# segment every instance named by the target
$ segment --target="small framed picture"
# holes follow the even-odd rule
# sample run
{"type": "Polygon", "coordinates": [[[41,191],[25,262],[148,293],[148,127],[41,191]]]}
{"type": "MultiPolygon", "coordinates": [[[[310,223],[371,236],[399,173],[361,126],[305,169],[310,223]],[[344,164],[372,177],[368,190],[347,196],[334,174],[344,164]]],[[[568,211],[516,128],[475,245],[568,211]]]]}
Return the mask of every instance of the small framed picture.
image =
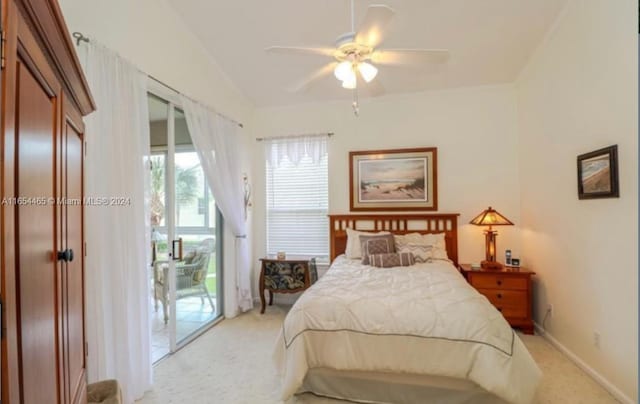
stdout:
{"type": "Polygon", "coordinates": [[[612,198],[619,197],[618,170],[617,145],[613,145],[605,148],[577,156],[578,182],[578,195],[579,199],[612,198]]]}
{"type": "Polygon", "coordinates": [[[511,258],[511,266],[515,267],[519,267],[520,265],[520,259],[518,258],[511,258]]]}

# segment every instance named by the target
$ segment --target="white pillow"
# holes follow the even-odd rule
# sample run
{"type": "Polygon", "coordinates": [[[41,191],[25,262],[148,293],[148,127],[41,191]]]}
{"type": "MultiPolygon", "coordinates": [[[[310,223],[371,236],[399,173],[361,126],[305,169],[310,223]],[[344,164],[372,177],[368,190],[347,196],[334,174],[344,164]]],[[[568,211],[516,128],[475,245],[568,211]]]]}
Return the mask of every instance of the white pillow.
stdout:
{"type": "Polygon", "coordinates": [[[347,237],[347,243],[346,247],[345,254],[349,259],[360,259],[362,256],[361,248],[360,235],[370,235],[391,234],[388,231],[376,232],[359,231],[348,228],[346,229],[347,237]]]}
{"type": "Polygon", "coordinates": [[[448,260],[446,249],[445,233],[424,234],[416,233],[411,233],[404,235],[395,235],[396,248],[397,252],[412,252],[416,258],[420,258],[424,262],[430,259],[441,259],[448,260]]]}

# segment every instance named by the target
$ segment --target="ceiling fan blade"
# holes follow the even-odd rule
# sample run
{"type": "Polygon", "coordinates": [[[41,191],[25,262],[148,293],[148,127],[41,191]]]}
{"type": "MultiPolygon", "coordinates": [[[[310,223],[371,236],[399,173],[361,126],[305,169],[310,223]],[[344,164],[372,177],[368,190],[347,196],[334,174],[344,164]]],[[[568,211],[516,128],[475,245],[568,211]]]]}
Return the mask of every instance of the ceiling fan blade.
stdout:
{"type": "Polygon", "coordinates": [[[300,81],[288,89],[289,92],[303,92],[309,89],[310,85],[311,86],[321,79],[331,74],[334,70],[338,63],[339,62],[332,62],[323,66],[315,71],[310,75],[306,78],[300,81]]]}
{"type": "Polygon", "coordinates": [[[294,47],[276,46],[272,46],[264,49],[265,51],[271,53],[289,54],[308,55],[315,55],[333,57],[336,51],[335,49],[331,48],[309,47],[294,47]]]}
{"type": "Polygon", "coordinates": [[[391,21],[395,13],[393,9],[385,5],[371,5],[368,9],[366,14],[355,36],[355,42],[369,46],[374,48],[382,42],[384,33],[385,30],[391,21]]]}
{"type": "Polygon", "coordinates": [[[449,59],[450,55],[449,50],[439,49],[390,49],[386,50],[376,50],[371,56],[371,61],[378,64],[385,65],[419,65],[443,63],[449,59]]]}
{"type": "Polygon", "coordinates": [[[386,94],[386,91],[384,87],[381,83],[379,79],[375,79],[370,82],[365,84],[364,86],[366,89],[368,94],[372,97],[378,97],[386,94]]]}

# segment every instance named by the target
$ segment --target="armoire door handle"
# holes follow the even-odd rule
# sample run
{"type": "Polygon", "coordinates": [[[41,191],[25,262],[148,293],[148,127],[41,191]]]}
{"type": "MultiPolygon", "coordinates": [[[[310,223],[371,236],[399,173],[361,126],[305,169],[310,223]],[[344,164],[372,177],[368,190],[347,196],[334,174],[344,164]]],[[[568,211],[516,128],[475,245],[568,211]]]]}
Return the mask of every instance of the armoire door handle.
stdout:
{"type": "Polygon", "coordinates": [[[71,249],[65,249],[65,250],[57,252],[57,257],[58,261],[62,261],[69,262],[73,261],[74,255],[73,250],[71,249]]]}

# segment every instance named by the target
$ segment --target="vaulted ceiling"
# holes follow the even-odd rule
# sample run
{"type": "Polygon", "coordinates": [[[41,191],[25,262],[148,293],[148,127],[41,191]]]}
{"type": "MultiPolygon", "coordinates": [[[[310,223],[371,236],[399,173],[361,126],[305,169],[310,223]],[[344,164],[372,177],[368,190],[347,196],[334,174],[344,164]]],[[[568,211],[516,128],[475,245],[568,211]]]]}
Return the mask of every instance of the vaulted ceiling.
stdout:
{"type": "MultiPolygon", "coordinates": [[[[380,47],[389,48],[448,48],[452,57],[444,64],[427,68],[381,67],[377,79],[387,94],[417,92],[428,90],[510,82],[514,80],[546,33],[567,0],[379,0],[375,1],[355,0],[356,26],[370,4],[385,3],[397,12],[380,47]]],[[[200,0],[168,0],[173,8],[203,44],[230,79],[257,106],[269,106],[352,98],[351,91],[343,89],[332,74],[301,93],[291,93],[290,87],[330,60],[321,56],[268,54],[264,49],[272,45],[293,46],[333,46],[337,37],[351,30],[350,0],[226,0],[222,1],[200,0]]],[[[366,89],[360,89],[361,97],[368,95],[366,89]]]]}

